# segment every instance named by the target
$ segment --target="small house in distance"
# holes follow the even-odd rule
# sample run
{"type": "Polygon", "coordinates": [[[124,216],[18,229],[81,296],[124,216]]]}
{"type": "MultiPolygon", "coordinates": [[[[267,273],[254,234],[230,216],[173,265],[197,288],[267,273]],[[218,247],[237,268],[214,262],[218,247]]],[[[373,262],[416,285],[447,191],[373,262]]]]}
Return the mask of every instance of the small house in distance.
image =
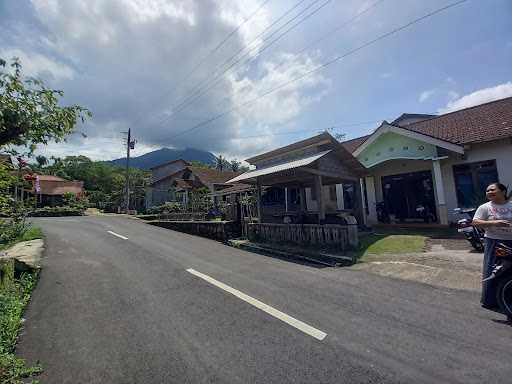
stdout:
{"type": "Polygon", "coordinates": [[[210,194],[216,190],[231,186],[226,184],[228,180],[240,174],[239,172],[221,171],[206,167],[194,166],[182,159],[179,159],[151,168],[152,178],[151,182],[146,190],[146,208],[157,206],[169,202],[180,202],[187,208],[191,193],[200,189],[206,189],[210,194]]]}
{"type": "Polygon", "coordinates": [[[84,194],[83,181],[69,181],[59,177],[50,175],[34,175],[31,177],[32,183],[32,188],[28,192],[32,195],[37,198],[37,202],[38,206],[58,206],[62,204],[64,194],[68,193],[72,193],[81,198],[84,194]]]}

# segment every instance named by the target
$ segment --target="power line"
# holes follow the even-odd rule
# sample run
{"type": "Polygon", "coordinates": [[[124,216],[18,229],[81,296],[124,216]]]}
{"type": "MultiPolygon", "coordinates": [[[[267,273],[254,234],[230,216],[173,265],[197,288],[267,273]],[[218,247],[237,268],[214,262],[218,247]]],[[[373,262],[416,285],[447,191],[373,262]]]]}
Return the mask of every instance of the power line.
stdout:
{"type": "MultiPolygon", "coordinates": [[[[248,22],[264,8],[270,0],[264,0],[257,9],[253,12],[246,18],[221,41],[210,51],[201,59],[198,62],[185,76],[181,78],[179,82],[171,89],[160,97],[161,99],[169,95],[174,90],[187,81],[190,77],[200,66],[206,62],[207,58],[211,56],[215,53],[233,36],[248,22]]],[[[136,120],[134,124],[138,123],[142,118],[142,116],[136,120]]]]}
{"type": "Polygon", "coordinates": [[[331,131],[336,128],[350,127],[355,126],[360,126],[379,123],[384,120],[373,120],[371,121],[358,122],[350,123],[343,123],[332,125],[328,127],[321,128],[317,128],[298,130],[279,132],[272,132],[270,133],[264,132],[260,134],[238,137],[209,137],[204,139],[210,141],[227,140],[229,139],[234,140],[240,140],[253,139],[262,137],[281,136],[297,134],[304,133],[316,132],[331,131]]]}
{"type": "MultiPolygon", "coordinates": [[[[221,75],[222,76],[241,60],[238,60],[213,79],[218,79],[217,81],[203,89],[203,91],[198,93],[201,89],[195,92],[179,104],[173,108],[172,113],[153,125],[157,126],[167,121],[175,114],[185,109],[195,101],[204,95],[210,90],[222,81],[221,75]],[[196,97],[192,96],[197,95],[196,97]]],[[[360,17],[385,0],[378,0],[358,13],[341,25],[331,30],[305,47],[294,55],[299,55],[314,45],[324,40],[340,30],[346,27],[357,20],[360,17]]],[[[247,64],[259,57],[265,50],[278,41],[285,35],[301,23],[299,22],[288,29],[266,46],[263,47],[258,53],[258,55],[244,62],[243,64],[247,64]]],[[[284,60],[276,65],[275,69],[279,68],[288,61],[284,60]]],[[[312,13],[315,13],[328,3],[325,3],[312,13]]],[[[243,59],[247,54],[242,57],[243,59]]]]}
{"type": "Polygon", "coordinates": [[[188,129],[178,133],[171,138],[175,138],[198,129],[215,121],[233,112],[234,111],[249,105],[281,89],[286,86],[309,76],[349,56],[354,54],[363,49],[416,24],[422,21],[446,10],[452,8],[468,1],[469,0],[459,0],[437,9],[411,21],[405,24],[375,38],[330,60],[291,80],[287,81],[264,93],[257,97],[243,103],[236,105],[228,110],[199,123],[188,129]]]}
{"type": "MultiPolygon", "coordinates": [[[[190,95],[186,96],[181,102],[171,108],[171,113],[155,124],[154,125],[160,125],[169,120],[172,116],[188,107],[188,106],[201,97],[221,81],[223,80],[223,75],[226,73],[254,51],[260,48],[260,52],[255,56],[244,62],[243,64],[248,63],[261,55],[261,53],[267,49],[296,27],[315,14],[333,0],[326,0],[321,5],[305,16],[300,20],[267,45],[261,48],[261,46],[257,46],[251,49],[228,66],[223,69],[221,73],[213,73],[213,79],[204,81],[197,86],[195,88],[190,95]]],[[[319,0],[315,0],[310,4],[297,15],[275,31],[265,37],[264,41],[279,31],[304,13],[314,5],[321,1],[319,0]]],[[[227,63],[237,56],[237,53],[225,62],[227,63]]],[[[246,49],[245,47],[242,51],[246,49]]]]}

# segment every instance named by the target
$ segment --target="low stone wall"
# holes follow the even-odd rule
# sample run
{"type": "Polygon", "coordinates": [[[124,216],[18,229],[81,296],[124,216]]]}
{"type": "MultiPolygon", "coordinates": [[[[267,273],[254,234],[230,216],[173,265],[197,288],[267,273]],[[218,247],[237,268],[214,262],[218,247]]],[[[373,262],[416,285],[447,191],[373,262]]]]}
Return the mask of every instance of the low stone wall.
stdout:
{"type": "Polygon", "coordinates": [[[238,222],[228,221],[174,221],[156,220],[148,222],[149,224],[177,231],[208,238],[223,242],[226,242],[230,239],[240,237],[241,233],[241,227],[238,222]]]}
{"type": "Polygon", "coordinates": [[[350,249],[356,249],[359,243],[358,236],[358,230],[356,225],[316,224],[286,224],[264,223],[248,223],[246,231],[249,240],[257,242],[265,242],[282,244],[285,243],[302,246],[307,246],[324,247],[338,249],[344,251],[350,249]]]}

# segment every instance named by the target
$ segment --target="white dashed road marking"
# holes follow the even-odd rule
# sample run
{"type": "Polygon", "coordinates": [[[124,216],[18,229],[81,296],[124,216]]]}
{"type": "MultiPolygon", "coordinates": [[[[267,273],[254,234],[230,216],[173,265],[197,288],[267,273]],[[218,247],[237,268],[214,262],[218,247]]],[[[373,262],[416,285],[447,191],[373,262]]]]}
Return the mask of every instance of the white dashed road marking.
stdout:
{"type": "Polygon", "coordinates": [[[324,339],[327,335],[327,334],[309,325],[286,314],[278,310],[231,287],[193,269],[187,269],[188,272],[231,294],[248,303],[278,319],[320,341],[324,339]]]}
{"type": "Polygon", "coordinates": [[[128,237],[126,237],[111,231],[109,231],[107,232],[115,236],[124,240],[128,240],[128,237]]]}

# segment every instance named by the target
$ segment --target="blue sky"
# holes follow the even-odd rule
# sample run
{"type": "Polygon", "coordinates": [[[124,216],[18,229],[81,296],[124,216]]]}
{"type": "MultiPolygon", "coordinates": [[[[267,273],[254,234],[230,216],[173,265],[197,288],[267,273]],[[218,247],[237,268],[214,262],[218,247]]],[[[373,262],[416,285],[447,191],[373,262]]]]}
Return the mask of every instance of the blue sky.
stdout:
{"type": "Polygon", "coordinates": [[[242,159],[312,135],[329,126],[351,138],[366,134],[378,126],[380,120],[392,119],[403,113],[442,113],[512,95],[512,2],[508,0],[471,0],[436,15],[354,54],[322,70],[287,85],[266,97],[250,102],[268,91],[302,76],[318,66],[410,21],[452,2],[448,0],[298,1],[271,0],[210,57],[206,55],[263,2],[254,0],[87,0],[3,0],[0,4],[0,57],[20,56],[28,74],[41,77],[51,85],[64,90],[66,103],[78,103],[92,109],[93,119],[80,127],[89,137],[71,136],[67,143],[53,144],[39,151],[52,155],[83,154],[100,160],[123,156],[120,132],[131,126],[138,141],[136,155],[162,146],[195,147],[242,159]],[[270,33],[303,10],[305,15],[324,3],[322,8],[258,56],[257,52],[265,46],[265,35],[258,36],[292,6],[299,4],[290,15],[266,33],[270,33]],[[172,108],[193,93],[196,85],[216,78],[218,84],[185,109],[169,115],[172,108]],[[251,50],[252,60],[222,75],[219,66],[235,53],[251,50]],[[181,133],[210,118],[247,102],[251,103],[186,134],[181,133]],[[327,33],[366,9],[370,9],[344,28],[334,33],[327,33]],[[323,36],[330,36],[304,51],[304,47],[323,36]],[[191,74],[192,69],[206,56],[206,60],[191,74]]]}

